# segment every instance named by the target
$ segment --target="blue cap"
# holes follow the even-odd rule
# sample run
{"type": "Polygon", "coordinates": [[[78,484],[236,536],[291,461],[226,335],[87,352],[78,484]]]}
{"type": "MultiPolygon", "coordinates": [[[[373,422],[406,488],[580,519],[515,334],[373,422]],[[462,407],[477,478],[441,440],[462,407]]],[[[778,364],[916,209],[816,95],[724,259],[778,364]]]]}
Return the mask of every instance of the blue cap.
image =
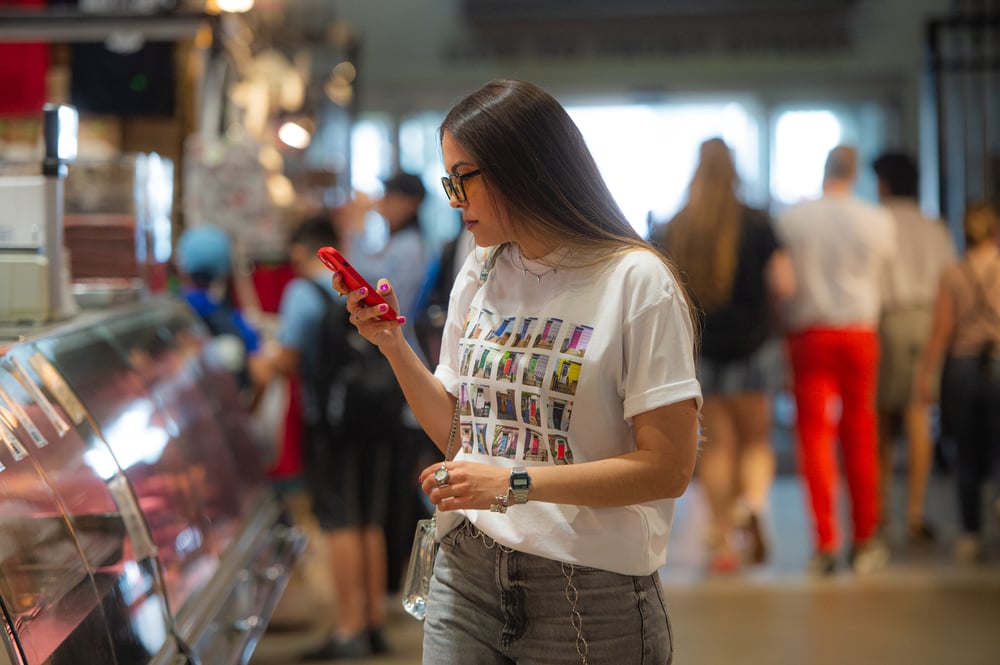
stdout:
{"type": "Polygon", "coordinates": [[[179,268],[184,272],[192,275],[197,274],[213,279],[227,275],[231,266],[230,241],[228,234],[218,227],[210,225],[199,225],[186,230],[179,239],[177,251],[179,268]]]}

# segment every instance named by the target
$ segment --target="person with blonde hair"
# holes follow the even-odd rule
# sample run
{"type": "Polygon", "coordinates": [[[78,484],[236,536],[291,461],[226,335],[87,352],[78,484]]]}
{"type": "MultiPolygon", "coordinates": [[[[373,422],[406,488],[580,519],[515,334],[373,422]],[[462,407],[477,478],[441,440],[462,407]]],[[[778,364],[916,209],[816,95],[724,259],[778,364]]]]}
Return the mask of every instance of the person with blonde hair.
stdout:
{"type": "Polygon", "coordinates": [[[761,516],[766,507],[776,466],[771,441],[771,397],[782,385],[781,364],[772,341],[773,305],[794,293],[794,275],[787,252],[779,245],[766,212],[747,207],[738,197],[739,179],[728,145],[718,137],[701,143],[699,162],[689,186],[688,202],[655,238],[680,271],[701,311],[703,336],[698,361],[698,375],[704,396],[703,430],[706,441],[696,470],[711,510],[709,571],[717,573],[737,570],[742,558],[734,541],[734,516],[743,511],[749,539],[746,549],[752,563],[762,563],[768,554],[761,516]]]}
{"type": "MultiPolygon", "coordinates": [[[[944,432],[955,442],[957,485],[962,532],[955,545],[954,554],[959,562],[972,562],[982,557],[981,485],[991,475],[996,493],[1000,493],[1000,252],[997,245],[1000,217],[995,207],[982,203],[968,205],[964,217],[965,253],[961,260],[943,273],[938,290],[931,333],[917,371],[916,389],[919,399],[926,403],[932,399],[934,382],[939,378],[941,387],[940,402],[944,432]],[[937,373],[943,359],[943,369],[937,373]]],[[[1000,518],[1000,497],[995,497],[994,511],[1000,518]]]]}

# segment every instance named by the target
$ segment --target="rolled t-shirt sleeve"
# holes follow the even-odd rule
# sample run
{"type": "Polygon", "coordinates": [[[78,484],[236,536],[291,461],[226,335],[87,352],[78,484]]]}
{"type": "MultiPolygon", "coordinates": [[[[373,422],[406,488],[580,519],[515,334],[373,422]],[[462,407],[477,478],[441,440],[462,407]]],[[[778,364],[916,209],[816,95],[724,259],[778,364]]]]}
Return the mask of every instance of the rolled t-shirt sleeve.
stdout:
{"type": "Polygon", "coordinates": [[[696,399],[700,410],[702,402],[701,388],[696,376],[694,353],[694,332],[688,306],[672,282],[663,296],[624,322],[623,335],[624,370],[623,375],[624,397],[624,417],[630,421],[637,414],[692,398],[696,399]]]}

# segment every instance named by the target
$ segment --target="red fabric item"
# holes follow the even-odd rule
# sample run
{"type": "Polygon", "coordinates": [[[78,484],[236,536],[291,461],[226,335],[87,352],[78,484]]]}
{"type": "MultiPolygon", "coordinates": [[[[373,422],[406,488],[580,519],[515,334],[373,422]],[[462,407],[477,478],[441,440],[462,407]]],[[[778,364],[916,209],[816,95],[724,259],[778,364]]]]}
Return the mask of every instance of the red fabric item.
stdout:
{"type": "Polygon", "coordinates": [[[301,391],[298,377],[288,378],[288,408],[286,412],[278,457],[268,471],[268,475],[272,480],[292,479],[300,475],[302,471],[302,443],[304,432],[304,426],[301,416],[301,391]]]}
{"type": "MultiPolygon", "coordinates": [[[[304,434],[304,426],[301,416],[301,391],[299,378],[293,377],[288,379],[288,403],[278,456],[268,473],[269,477],[274,480],[294,479],[302,474],[302,445],[304,434]]],[[[272,313],[278,313],[281,298],[285,288],[295,277],[295,272],[289,263],[272,264],[257,264],[252,274],[252,278],[262,311],[272,313]]]]}
{"type": "Polygon", "coordinates": [[[0,96],[0,115],[29,115],[41,117],[43,107],[46,101],[46,77],[49,64],[49,45],[45,43],[0,43],[0,88],[3,92],[0,96]]]}
{"type": "Polygon", "coordinates": [[[840,544],[836,521],[838,470],[835,442],[839,438],[843,461],[843,472],[850,496],[854,543],[862,542],[876,535],[879,510],[879,463],[877,445],[876,392],[879,345],[876,332],[868,329],[812,329],[788,336],[788,343],[797,413],[799,466],[806,483],[815,524],[817,549],[833,553],[840,544]],[[837,397],[841,402],[839,418],[837,412],[837,397]]]}
{"type": "Polygon", "coordinates": [[[286,286],[296,275],[290,264],[284,263],[271,265],[257,264],[252,274],[253,281],[260,303],[261,309],[265,312],[278,313],[281,296],[286,286]]]}
{"type": "MultiPolygon", "coordinates": [[[[40,119],[46,99],[46,77],[49,64],[49,45],[45,43],[0,43],[0,115],[37,115],[40,119]]],[[[0,4],[0,8],[9,9],[42,10],[46,4],[46,0],[2,0],[0,4]]]]}

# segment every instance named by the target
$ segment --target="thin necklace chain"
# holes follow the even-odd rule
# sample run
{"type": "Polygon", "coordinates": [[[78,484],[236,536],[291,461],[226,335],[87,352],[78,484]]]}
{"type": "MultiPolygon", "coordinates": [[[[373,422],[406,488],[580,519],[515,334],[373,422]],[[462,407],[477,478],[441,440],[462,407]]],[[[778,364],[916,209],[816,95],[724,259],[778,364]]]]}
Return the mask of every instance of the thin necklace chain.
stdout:
{"type": "Polygon", "coordinates": [[[515,265],[515,267],[522,271],[522,275],[526,276],[529,274],[533,275],[538,283],[540,283],[542,277],[547,274],[556,272],[556,268],[552,267],[540,273],[537,273],[528,268],[525,264],[523,258],[519,249],[516,252],[512,251],[512,256],[516,257],[517,261],[520,265],[515,265]]]}

